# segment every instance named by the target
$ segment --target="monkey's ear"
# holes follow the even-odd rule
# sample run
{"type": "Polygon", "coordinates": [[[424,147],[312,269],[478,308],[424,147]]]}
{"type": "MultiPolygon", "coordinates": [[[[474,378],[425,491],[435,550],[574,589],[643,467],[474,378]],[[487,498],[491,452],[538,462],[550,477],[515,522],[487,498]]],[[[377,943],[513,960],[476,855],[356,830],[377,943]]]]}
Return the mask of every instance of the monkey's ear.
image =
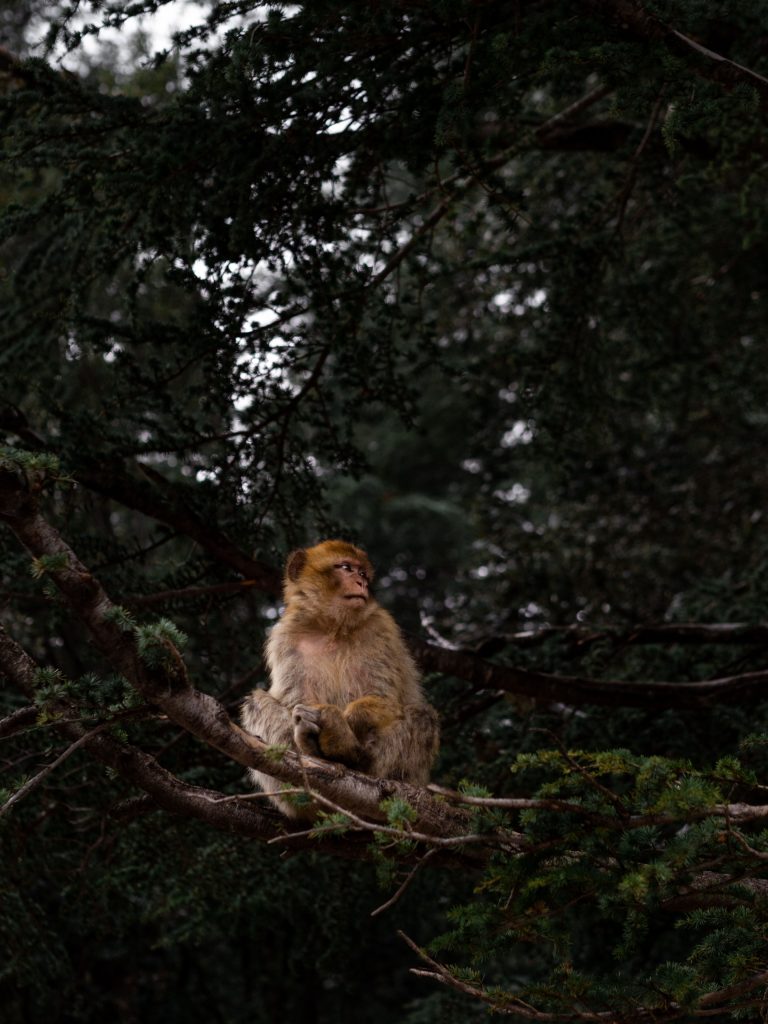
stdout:
{"type": "Polygon", "coordinates": [[[307,554],[305,549],[297,549],[289,555],[286,566],[286,575],[292,582],[296,582],[301,574],[307,562],[307,554]]]}

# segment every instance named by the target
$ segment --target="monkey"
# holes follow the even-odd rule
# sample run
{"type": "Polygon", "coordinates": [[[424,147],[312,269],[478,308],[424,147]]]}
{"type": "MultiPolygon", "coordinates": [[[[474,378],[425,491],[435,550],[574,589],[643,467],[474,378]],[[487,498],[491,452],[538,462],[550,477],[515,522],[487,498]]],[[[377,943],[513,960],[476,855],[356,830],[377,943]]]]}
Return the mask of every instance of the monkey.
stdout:
{"type": "MultiPolygon", "coordinates": [[[[438,716],[423,694],[419,674],[392,616],[378,604],[371,592],[374,571],[364,550],[342,540],[326,540],[312,547],[297,549],[288,557],[283,580],[285,611],[266,642],[265,654],[271,682],[269,690],[255,689],[244,701],[241,720],[244,729],[271,745],[286,745],[306,755],[334,761],[370,775],[426,785],[439,745],[438,716]]],[[[315,817],[316,807],[299,807],[279,794],[281,783],[261,771],[249,769],[252,779],[289,818],[315,817]]]]}

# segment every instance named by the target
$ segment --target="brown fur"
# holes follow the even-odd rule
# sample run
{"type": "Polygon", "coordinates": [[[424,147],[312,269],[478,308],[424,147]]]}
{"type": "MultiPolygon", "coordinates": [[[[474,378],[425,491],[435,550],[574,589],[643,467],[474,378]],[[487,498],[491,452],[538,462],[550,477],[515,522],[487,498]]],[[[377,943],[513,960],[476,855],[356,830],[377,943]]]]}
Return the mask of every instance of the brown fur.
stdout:
{"type": "MultiPolygon", "coordinates": [[[[367,585],[374,573],[365,552],[342,541],[328,541],[290,554],[284,580],[285,612],[267,640],[266,656],[271,678],[270,690],[254,690],[243,704],[243,727],[269,744],[290,746],[302,753],[337,761],[377,777],[398,779],[425,785],[438,748],[438,717],[423,695],[418,672],[392,617],[370,596],[367,585]],[[339,569],[339,562],[352,569],[339,569]]],[[[268,794],[277,793],[282,784],[264,773],[251,770],[253,781],[268,794]]],[[[299,811],[287,800],[274,795],[273,802],[290,816],[305,816],[315,811],[299,811]]]]}

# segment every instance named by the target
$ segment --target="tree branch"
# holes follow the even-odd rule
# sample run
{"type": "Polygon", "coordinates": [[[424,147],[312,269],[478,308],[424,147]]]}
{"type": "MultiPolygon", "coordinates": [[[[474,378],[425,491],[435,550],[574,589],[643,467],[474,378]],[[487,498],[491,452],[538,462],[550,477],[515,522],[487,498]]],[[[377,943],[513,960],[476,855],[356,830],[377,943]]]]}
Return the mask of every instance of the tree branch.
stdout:
{"type": "MultiPolygon", "coordinates": [[[[123,461],[110,463],[92,462],[74,468],[73,477],[81,485],[168,526],[195,541],[216,560],[232,567],[263,592],[278,596],[281,590],[281,577],[277,571],[245,553],[210,522],[193,512],[192,489],[168,481],[157,471],[144,463],[123,461]]],[[[0,411],[0,427],[18,435],[32,451],[47,451],[52,447],[33,430],[22,411],[6,403],[0,411]]]]}
{"type": "MultiPolygon", "coordinates": [[[[218,830],[265,841],[283,834],[291,825],[277,812],[263,805],[253,806],[248,800],[227,798],[217,791],[185,783],[161,766],[151,755],[101,732],[85,736],[82,727],[71,721],[63,720],[54,726],[64,736],[76,742],[82,740],[83,747],[95,760],[115,771],[125,781],[141,789],[152,802],[152,807],[174,814],[199,820],[218,830]]],[[[37,666],[30,656],[0,626],[0,670],[18,690],[34,699],[37,666]]],[[[347,838],[342,842],[331,837],[308,840],[298,838],[292,845],[293,850],[309,849],[327,852],[348,859],[369,859],[371,855],[367,836],[347,838]]],[[[65,702],[61,702],[61,713],[68,714],[74,709],[65,702]]]]}
{"type": "Polygon", "coordinates": [[[18,802],[41,785],[44,780],[62,763],[76,751],[84,746],[95,736],[110,727],[112,723],[106,722],[98,725],[84,733],[75,740],[57,757],[51,762],[47,764],[39,771],[16,790],[0,808],[0,818],[4,815],[18,802]]]}
{"type": "MultiPolygon", "coordinates": [[[[184,783],[158,764],[153,757],[127,744],[93,730],[87,735],[80,725],[70,720],[63,720],[55,725],[61,734],[83,745],[92,756],[153,797],[159,807],[171,812],[199,818],[216,827],[228,831],[267,839],[280,831],[280,817],[253,812],[239,804],[233,809],[218,809],[216,800],[221,794],[184,783]]],[[[21,693],[34,700],[37,666],[31,657],[0,627],[0,670],[21,693]]],[[[60,702],[60,711],[65,715],[73,709],[67,702],[60,702]]]]}
{"type": "MultiPolygon", "coordinates": [[[[35,725],[39,712],[36,706],[32,705],[21,708],[0,720],[0,740],[12,736],[31,728],[35,725]]],[[[0,663],[0,670],[2,666],[0,663]]]]}
{"type": "Polygon", "coordinates": [[[432,958],[402,931],[397,931],[398,936],[432,969],[428,971],[412,968],[411,973],[417,976],[428,977],[491,1006],[494,1012],[521,1017],[529,1020],[550,1022],[579,1020],[588,1021],[610,1021],[616,1019],[616,1015],[611,1010],[600,1013],[574,1009],[569,1013],[555,1013],[538,1010],[526,1002],[509,994],[491,994],[476,986],[462,981],[454,975],[450,969],[432,958]]]}
{"type": "MultiPolygon", "coordinates": [[[[411,974],[430,978],[472,997],[490,1006],[493,1012],[520,1017],[528,1020],[545,1022],[574,1021],[608,1022],[626,1019],[614,1010],[596,1012],[586,1009],[582,1003],[574,1004],[566,1013],[541,1010],[519,996],[497,990],[487,991],[484,987],[467,983],[456,977],[452,968],[442,964],[432,958],[402,931],[397,931],[398,935],[418,957],[428,965],[430,970],[411,968],[411,974]]],[[[729,1001],[750,993],[768,982],[768,971],[762,971],[743,981],[699,997],[692,1007],[684,1007],[670,1000],[662,1007],[634,1006],[633,1018],[640,1020],[648,1019],[658,1023],[676,1020],[689,1015],[700,1017],[726,1013],[745,1005],[765,1005],[765,1001],[761,1000],[746,1004],[741,1003],[728,1005],[729,1001]]]]}
{"type": "Polygon", "coordinates": [[[689,60],[695,55],[705,61],[697,60],[691,64],[695,73],[705,79],[721,84],[728,90],[740,85],[747,85],[758,91],[763,111],[768,107],[768,78],[709,49],[647,11],[642,5],[631,0],[588,0],[588,6],[606,15],[619,25],[626,33],[639,39],[661,43],[673,52],[689,60]]]}
{"type": "Polygon", "coordinates": [[[150,666],[140,657],[135,635],[117,624],[116,608],[99,582],[86,568],[49,523],[40,515],[37,505],[39,481],[27,479],[23,473],[0,468],[0,519],[4,520],[35,559],[49,558],[49,576],[83,623],[104,656],[149,702],[161,708],[170,719],[238,764],[262,770],[284,782],[302,787],[307,786],[353,813],[379,821],[385,818],[379,804],[397,795],[417,811],[416,829],[435,838],[455,837],[466,824],[467,813],[444,804],[426,790],[401,782],[370,777],[343,768],[336,763],[305,757],[287,750],[278,760],[263,741],[245,732],[231,720],[224,706],[213,697],[192,687],[180,654],[169,641],[163,641],[161,664],[150,666]]]}
{"type": "MultiPolygon", "coordinates": [[[[472,653],[439,647],[416,637],[408,637],[409,646],[424,671],[437,671],[469,682],[478,689],[494,689],[525,696],[544,703],[560,702],[571,705],[591,704],[614,707],[697,709],[724,701],[746,702],[761,699],[768,690],[768,672],[758,672],[698,682],[639,682],[620,680],[599,680],[586,677],[547,674],[490,663],[472,653]]],[[[188,498],[151,468],[139,467],[135,472],[144,474],[143,480],[125,468],[103,468],[75,472],[75,477],[83,484],[168,525],[198,542],[209,554],[244,575],[244,584],[275,597],[281,592],[279,571],[249,556],[216,529],[190,511],[188,498]]],[[[768,627],[763,624],[685,625],[639,627],[631,631],[628,642],[735,643],[762,643],[768,641],[768,627]]]]}
{"type": "Polygon", "coordinates": [[[491,638],[483,643],[476,653],[484,656],[488,653],[509,646],[527,647],[540,645],[553,638],[565,640],[580,648],[585,648],[599,642],[610,642],[617,645],[668,644],[696,645],[703,644],[725,645],[732,644],[755,644],[768,645],[768,625],[761,623],[667,623],[661,624],[639,625],[624,629],[607,626],[544,626],[511,634],[491,638]]]}
{"type": "Polygon", "coordinates": [[[615,707],[697,709],[723,701],[733,702],[758,700],[768,692],[768,672],[757,672],[697,682],[672,682],[652,681],[644,682],[601,680],[586,677],[546,674],[510,666],[497,665],[483,660],[467,652],[438,647],[418,638],[408,636],[408,644],[424,671],[438,672],[468,681],[479,689],[495,689],[526,696],[544,703],[560,702],[572,705],[590,704],[615,707]]]}

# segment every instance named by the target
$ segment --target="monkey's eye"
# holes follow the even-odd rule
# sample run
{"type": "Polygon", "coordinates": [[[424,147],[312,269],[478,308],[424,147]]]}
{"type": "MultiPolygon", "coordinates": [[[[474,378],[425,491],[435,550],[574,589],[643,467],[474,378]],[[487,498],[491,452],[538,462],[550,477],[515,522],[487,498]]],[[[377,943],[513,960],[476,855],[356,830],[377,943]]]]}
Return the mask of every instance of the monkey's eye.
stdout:
{"type": "Polygon", "coordinates": [[[336,563],[334,566],[335,569],[340,569],[348,573],[358,573],[364,580],[368,581],[368,573],[363,568],[355,568],[351,563],[346,562],[342,563],[336,563]]]}

